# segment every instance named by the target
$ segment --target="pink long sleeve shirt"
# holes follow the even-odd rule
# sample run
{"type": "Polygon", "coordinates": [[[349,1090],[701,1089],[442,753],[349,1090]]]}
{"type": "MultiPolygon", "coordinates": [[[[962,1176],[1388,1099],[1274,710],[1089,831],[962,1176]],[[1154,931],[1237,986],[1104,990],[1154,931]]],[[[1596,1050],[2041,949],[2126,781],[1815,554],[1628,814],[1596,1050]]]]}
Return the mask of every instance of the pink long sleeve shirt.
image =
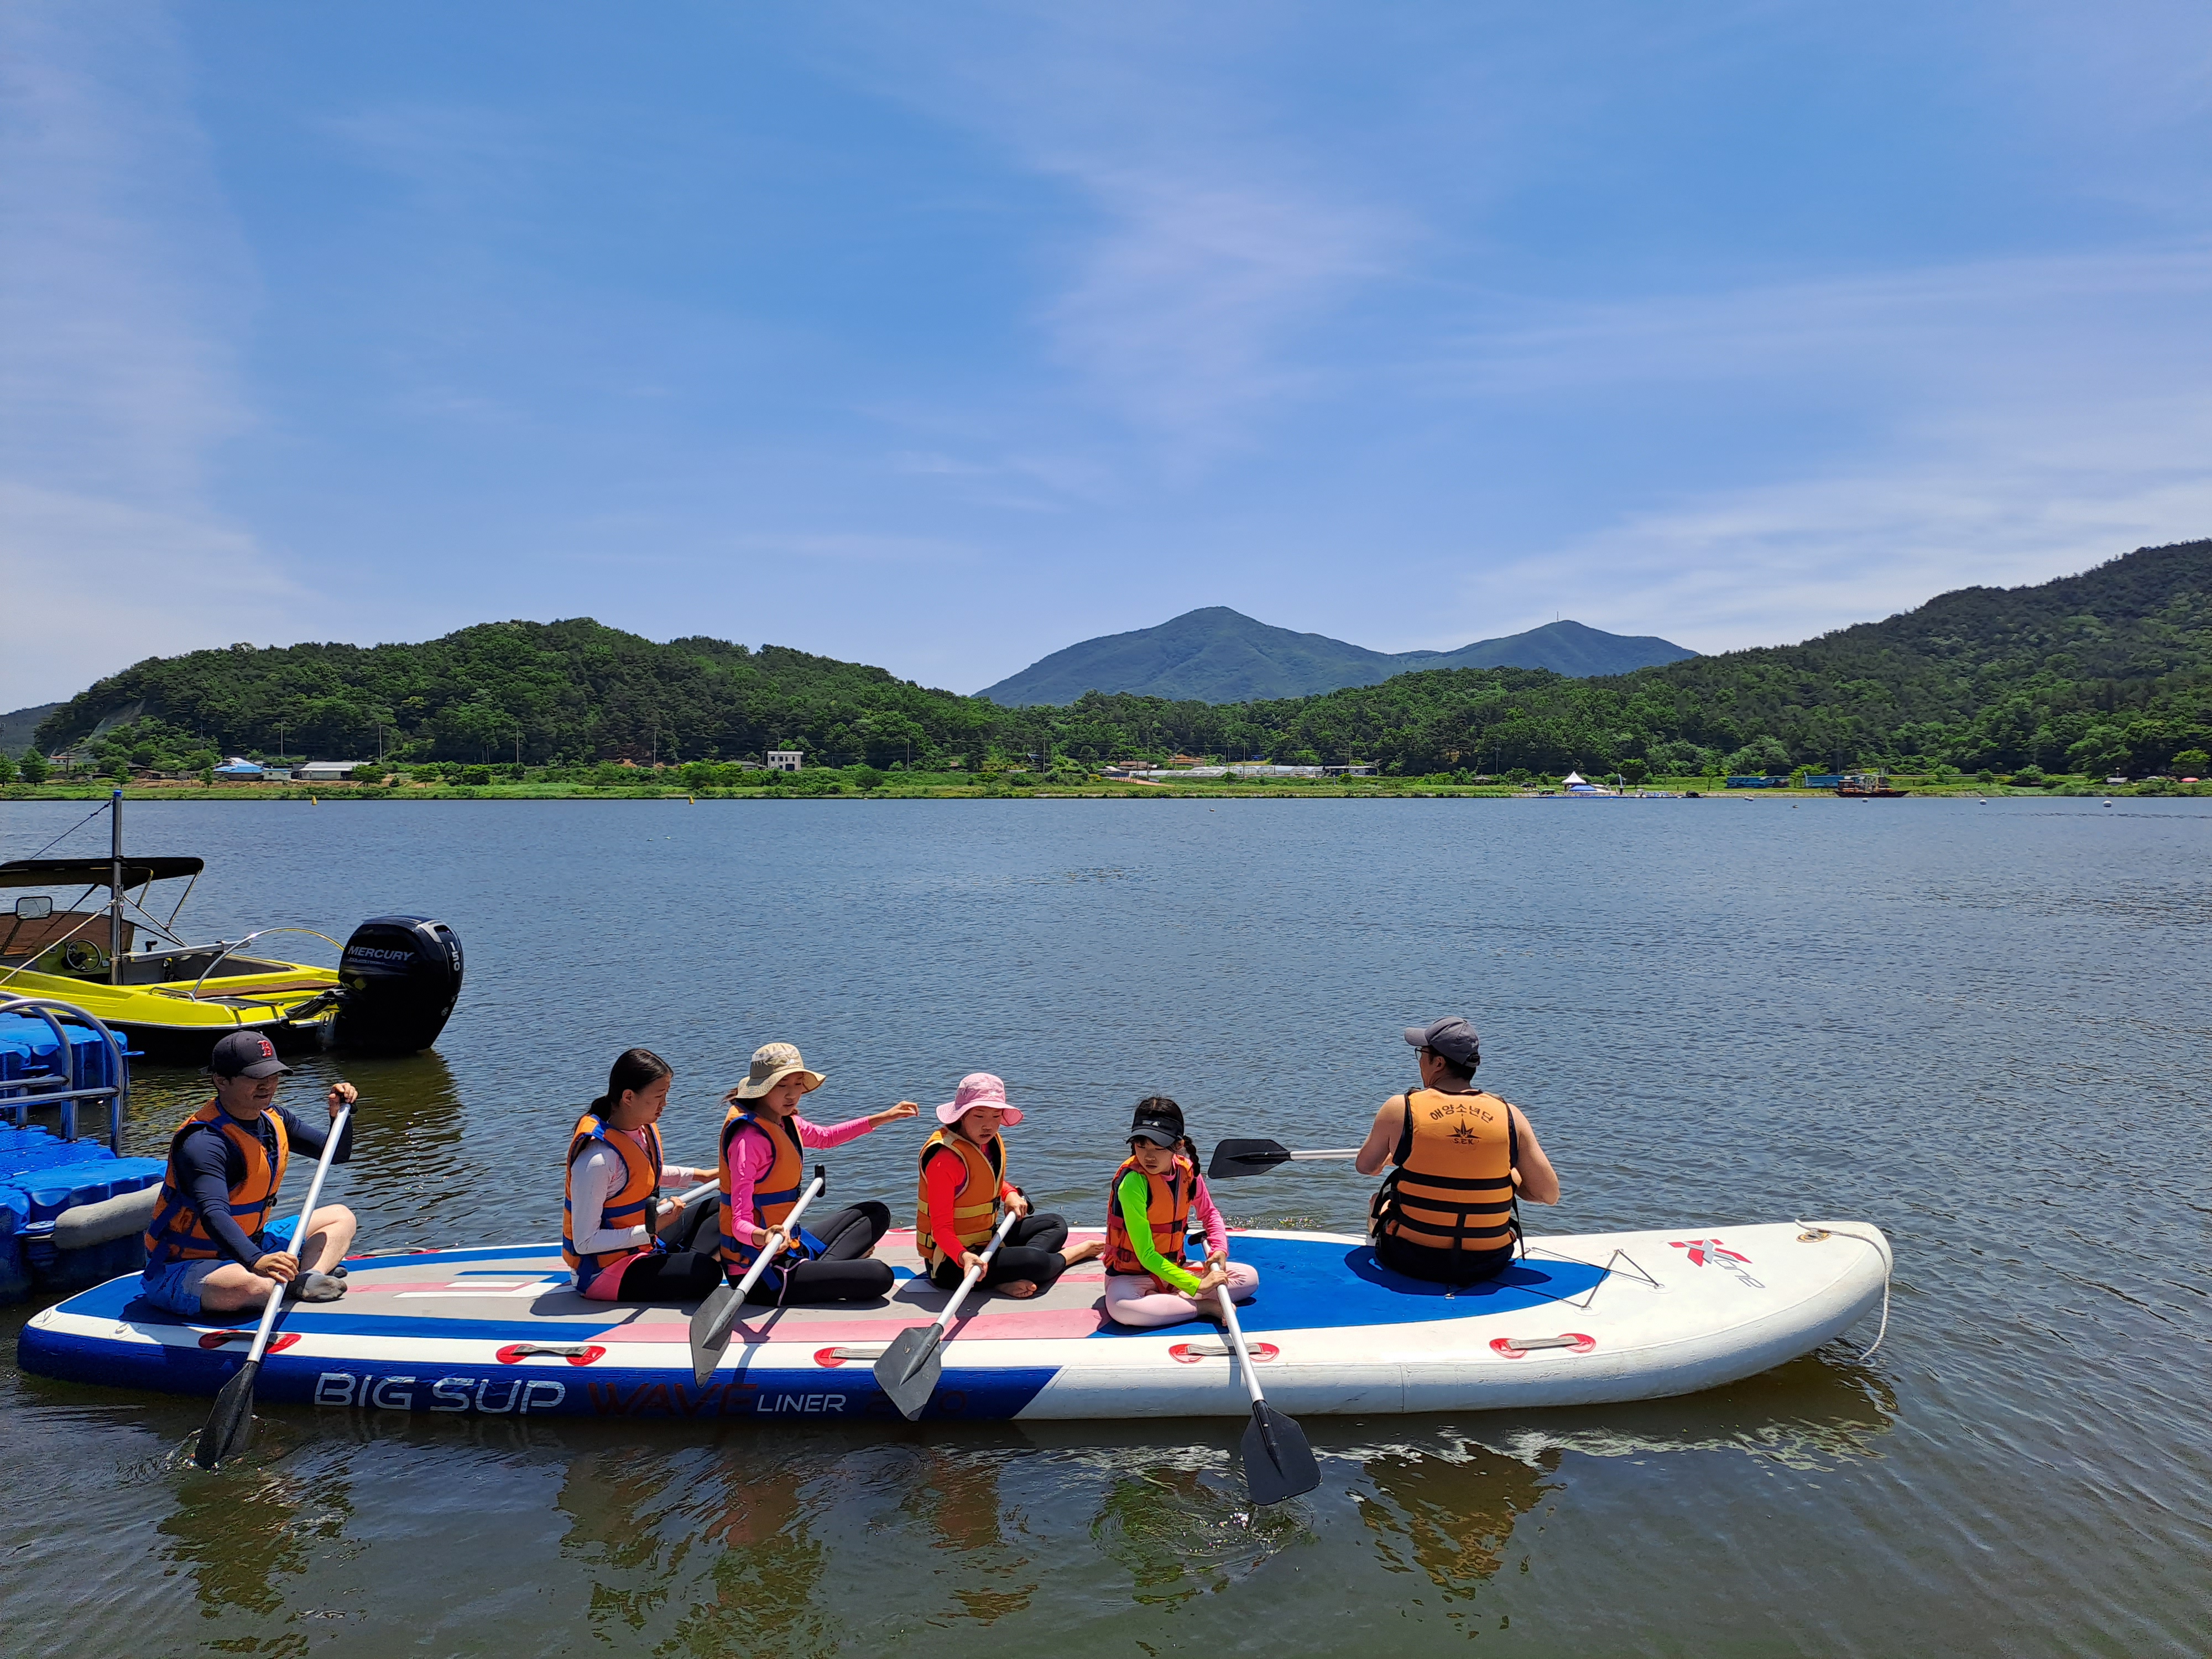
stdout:
{"type": "MultiPolygon", "coordinates": [[[[754,1186],[773,1166],[775,1152],[765,1132],[757,1124],[748,1124],[730,1139],[727,1171],[733,1223],[744,1236],[740,1242],[757,1247],[765,1243],[768,1230],[752,1222],[754,1186]]],[[[827,1150],[844,1145],[870,1132],[875,1126],[865,1116],[824,1129],[799,1116],[791,1120],[804,1147],[827,1150]]]]}

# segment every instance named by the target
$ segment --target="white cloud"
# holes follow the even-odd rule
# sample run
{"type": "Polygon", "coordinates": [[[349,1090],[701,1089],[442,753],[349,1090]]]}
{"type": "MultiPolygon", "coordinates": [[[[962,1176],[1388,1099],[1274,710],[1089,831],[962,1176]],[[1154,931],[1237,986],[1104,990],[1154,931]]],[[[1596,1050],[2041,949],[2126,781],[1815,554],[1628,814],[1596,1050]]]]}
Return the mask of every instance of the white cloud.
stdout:
{"type": "Polygon", "coordinates": [[[1465,338],[1447,369],[1426,380],[1431,396],[1533,406],[1557,398],[1579,409],[1607,388],[1646,409],[1655,391],[1683,395],[1708,413],[1730,386],[1829,413],[1838,434],[1821,452],[1795,443],[1781,459],[1760,456],[1755,414],[1738,417],[1734,453],[1672,490],[1650,489],[1607,522],[1465,583],[1468,611],[1524,628],[1563,611],[1598,627],[1662,634],[1705,651],[1788,641],[1917,605],[1938,592],[1970,584],[2016,585],[2075,572],[2135,547],[2212,535],[2212,253],[2194,247],[1995,262],[1682,298],[1522,313],[1511,325],[1465,338]],[[1711,478],[1765,467],[1769,477],[1732,487],[1711,478]]]}
{"type": "Polygon", "coordinates": [[[0,10],[6,164],[0,173],[0,585],[10,618],[51,618],[52,626],[16,626],[0,664],[0,708],[61,698],[192,629],[206,637],[265,639],[289,622],[295,593],[256,543],[214,503],[208,477],[221,447],[251,426],[232,355],[256,295],[252,269],[214,181],[204,139],[190,112],[188,69],[165,15],[156,10],[27,3],[0,10]]]}
{"type": "Polygon", "coordinates": [[[289,622],[304,611],[307,595],[270,564],[249,534],[207,513],[187,514],[0,479],[0,568],[5,571],[10,641],[0,672],[0,700],[10,708],[66,697],[146,654],[174,649],[179,637],[204,646],[243,640],[262,645],[290,636],[289,622]]]}
{"type": "Polygon", "coordinates": [[[1269,106],[1253,60],[1267,55],[1269,25],[1260,13],[1212,19],[1187,9],[1140,6],[1108,9],[994,8],[984,25],[946,37],[933,15],[921,28],[879,9],[867,12],[867,41],[848,60],[882,92],[993,143],[1013,167],[1069,185],[1090,217],[1080,233],[1046,238],[1038,258],[1054,292],[1034,313],[1050,360],[1074,374],[1079,386],[1185,474],[1248,442],[1271,410],[1316,387],[1315,374],[1297,366],[1299,333],[1398,267],[1417,231],[1410,220],[1340,177],[1297,119],[1269,106]]]}

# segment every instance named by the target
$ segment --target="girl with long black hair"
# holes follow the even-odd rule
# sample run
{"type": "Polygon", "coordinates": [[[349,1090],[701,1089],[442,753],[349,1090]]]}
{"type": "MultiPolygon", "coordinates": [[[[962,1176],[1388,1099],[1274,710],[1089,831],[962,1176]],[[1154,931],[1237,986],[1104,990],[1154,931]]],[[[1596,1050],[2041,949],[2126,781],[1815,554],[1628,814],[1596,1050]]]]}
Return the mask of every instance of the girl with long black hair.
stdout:
{"type": "Polygon", "coordinates": [[[686,1188],[713,1178],[713,1170],[665,1164],[658,1126],[672,1079],[672,1069],[659,1056],[641,1047],[623,1051],[611,1069],[606,1091],[583,1111],[570,1136],[566,1168],[562,1231],[563,1255],[584,1297],[596,1300],[630,1302],[690,1302],[704,1297],[721,1278],[720,1262],[714,1254],[673,1248],[659,1236],[663,1224],[677,1224],[676,1206],[659,1197],[663,1187],[686,1188]]]}

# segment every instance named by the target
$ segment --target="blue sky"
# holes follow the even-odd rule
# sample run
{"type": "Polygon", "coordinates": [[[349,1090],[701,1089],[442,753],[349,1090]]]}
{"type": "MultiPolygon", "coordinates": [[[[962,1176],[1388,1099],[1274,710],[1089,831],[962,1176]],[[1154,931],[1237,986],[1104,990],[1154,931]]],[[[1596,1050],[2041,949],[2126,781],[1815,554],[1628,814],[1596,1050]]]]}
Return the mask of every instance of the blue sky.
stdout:
{"type": "Polygon", "coordinates": [[[587,615],[661,639],[690,633],[793,645],[971,691],[1065,644],[1214,603],[1385,650],[1448,647],[1565,617],[1711,650],[1795,640],[1967,584],[2039,581],[2141,544],[2212,534],[2212,9],[2199,3],[1873,3],[933,4],[133,4],[20,0],[0,15],[5,98],[0,146],[0,588],[10,617],[0,708],[59,697],[142,655],[242,641],[421,639],[477,620],[587,615]]]}

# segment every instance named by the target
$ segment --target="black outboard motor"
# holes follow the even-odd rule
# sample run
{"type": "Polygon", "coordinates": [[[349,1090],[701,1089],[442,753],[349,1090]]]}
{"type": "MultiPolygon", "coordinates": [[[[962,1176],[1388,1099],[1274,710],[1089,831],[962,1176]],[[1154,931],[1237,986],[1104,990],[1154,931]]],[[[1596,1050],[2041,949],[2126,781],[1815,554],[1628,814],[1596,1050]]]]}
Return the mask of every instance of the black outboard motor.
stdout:
{"type": "Polygon", "coordinates": [[[332,1037],[333,1047],[373,1054],[411,1054],[428,1048],[436,1040],[456,1005],[463,978],[463,951],[457,934],[445,923],[416,916],[387,915],[368,920],[356,929],[344,947],[338,969],[343,991],[332,1037]]]}

